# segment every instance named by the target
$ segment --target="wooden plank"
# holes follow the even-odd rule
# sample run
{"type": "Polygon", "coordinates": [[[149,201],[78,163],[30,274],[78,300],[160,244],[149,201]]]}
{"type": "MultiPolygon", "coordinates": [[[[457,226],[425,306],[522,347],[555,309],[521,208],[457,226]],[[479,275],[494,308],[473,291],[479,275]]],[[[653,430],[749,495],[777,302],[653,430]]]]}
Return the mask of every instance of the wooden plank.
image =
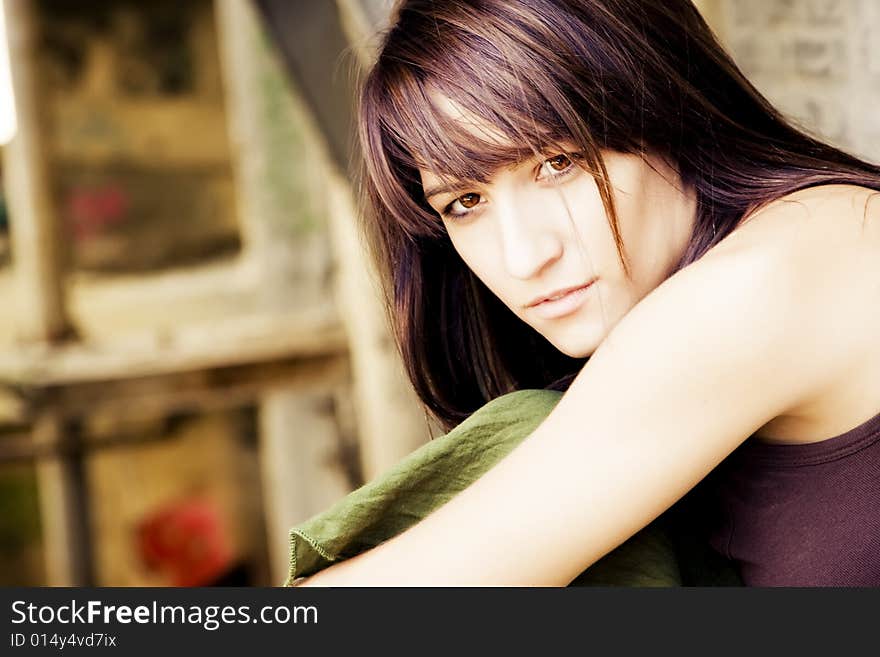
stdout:
{"type": "MultiPolygon", "coordinates": [[[[265,25],[278,47],[297,94],[308,108],[314,133],[321,136],[327,173],[326,191],[330,205],[329,219],[337,269],[334,281],[340,314],[348,336],[352,360],[354,405],[357,413],[362,468],[365,478],[371,479],[430,438],[430,431],[421,406],[406,377],[390,334],[378,291],[372,266],[357,229],[356,211],[350,182],[346,175],[350,158],[356,156],[356,145],[352,140],[354,89],[353,78],[339,63],[349,50],[349,39],[357,40],[356,36],[346,34],[346,30],[364,29],[369,22],[350,15],[346,23],[336,2],[308,3],[308,8],[281,0],[259,0],[255,5],[260,9],[265,25]]],[[[348,58],[351,66],[369,56],[356,49],[356,56],[348,58]]]]}
{"type": "MultiPolygon", "coordinates": [[[[226,90],[236,187],[247,258],[258,272],[263,287],[272,292],[295,281],[297,290],[290,289],[285,298],[265,299],[267,305],[289,305],[291,296],[335,308],[328,282],[330,259],[322,194],[325,180],[320,162],[311,151],[322,148],[300,117],[306,114],[288,90],[286,77],[271,48],[266,48],[263,32],[252,6],[240,0],[219,0],[215,3],[222,65],[226,90]],[[281,161],[292,163],[285,173],[287,183],[274,190],[281,161]],[[286,205],[282,204],[293,183],[302,191],[286,205]],[[266,123],[267,116],[287,123],[286,129],[266,123]],[[283,240],[278,239],[280,225],[287,225],[283,240]]],[[[271,580],[280,585],[287,578],[288,534],[289,527],[324,508],[349,491],[349,483],[338,457],[341,441],[330,391],[289,385],[264,389],[259,399],[259,456],[263,505],[271,580]]],[[[326,3],[298,3],[296,13],[323,9],[326,3]]],[[[310,31],[318,27],[302,16],[310,31]]]]}
{"type": "Polygon", "coordinates": [[[19,337],[28,342],[56,341],[69,336],[72,330],[66,311],[62,277],[61,238],[56,214],[51,201],[53,197],[44,141],[43,104],[40,99],[38,83],[33,4],[24,0],[3,0],[6,21],[11,78],[19,129],[4,149],[4,180],[10,215],[10,232],[17,289],[20,299],[16,324],[19,337]]]}
{"type": "MultiPolygon", "coordinates": [[[[171,415],[198,415],[251,405],[259,405],[264,396],[280,389],[292,393],[327,395],[349,382],[350,374],[347,356],[336,355],[230,368],[219,371],[186,373],[115,382],[110,386],[103,382],[76,385],[50,390],[53,415],[63,421],[79,421],[85,428],[87,419],[100,418],[101,435],[83,435],[82,448],[92,451],[128,444],[140,434],[132,429],[171,415]]],[[[70,446],[45,438],[36,445],[27,432],[0,434],[0,462],[19,461],[59,455],[63,452],[70,452],[70,446]]],[[[36,417],[23,416],[25,420],[37,422],[42,410],[38,407],[31,409],[36,417]]]]}
{"type": "MultiPolygon", "coordinates": [[[[19,129],[4,151],[4,178],[10,211],[10,229],[16,285],[20,300],[16,320],[16,331],[20,340],[43,349],[73,335],[65,304],[61,250],[62,241],[57,219],[51,200],[53,196],[43,136],[45,124],[37,74],[36,29],[33,3],[22,0],[3,0],[9,46],[11,76],[19,129]]],[[[36,468],[40,499],[42,532],[47,584],[51,586],[79,586],[92,584],[89,522],[82,457],[63,454],[57,457],[39,460],[36,468]]],[[[66,425],[48,409],[38,415],[32,434],[35,444],[50,442],[58,444],[78,440],[77,435],[65,435],[66,425]]]]}
{"type": "Polygon", "coordinates": [[[305,111],[290,93],[288,80],[275,48],[267,41],[251,4],[237,0],[219,0],[215,3],[221,67],[224,83],[238,213],[245,247],[243,257],[261,281],[252,296],[263,308],[277,310],[296,307],[333,307],[333,299],[328,296],[332,254],[327,234],[323,167],[316,161],[321,147],[303,120],[305,111]]]}
{"type": "Polygon", "coordinates": [[[216,325],[184,327],[171,334],[146,333],[95,344],[77,343],[49,347],[32,346],[13,352],[0,353],[0,380],[30,387],[69,385],[94,381],[109,381],[251,363],[272,361],[276,359],[344,353],[348,344],[343,329],[332,316],[322,312],[310,315],[290,314],[279,316],[232,318],[216,325]]]}
{"type": "Polygon", "coordinates": [[[366,480],[371,479],[390,467],[430,438],[431,432],[421,405],[406,375],[392,338],[380,300],[374,269],[358,238],[350,189],[344,180],[334,176],[327,187],[332,195],[334,210],[330,214],[340,271],[336,296],[340,299],[342,316],[348,333],[354,378],[354,400],[359,426],[361,466],[366,480]]]}
{"type": "Polygon", "coordinates": [[[256,41],[253,37],[254,27],[247,21],[250,8],[239,0],[216,0],[215,8],[221,69],[225,84],[226,101],[225,106],[236,190],[236,197],[245,253],[251,262],[257,263],[266,250],[268,237],[265,223],[261,215],[259,186],[267,181],[261,179],[261,151],[256,134],[258,121],[256,103],[252,95],[251,75],[257,67],[255,49],[256,41]]]}
{"type": "Polygon", "coordinates": [[[0,428],[4,425],[20,425],[26,422],[27,410],[27,405],[20,390],[0,386],[0,428]]]}
{"type": "Polygon", "coordinates": [[[41,514],[42,540],[46,571],[45,586],[93,586],[93,564],[91,551],[90,510],[87,498],[86,480],[83,456],[76,447],[79,436],[67,428],[59,417],[47,411],[42,414],[35,424],[31,434],[36,448],[40,449],[42,445],[69,445],[72,449],[62,451],[59,455],[38,459],[36,469],[41,514]]]}
{"type": "Polygon", "coordinates": [[[150,420],[172,414],[189,413],[205,413],[257,403],[263,394],[274,389],[298,390],[303,392],[324,390],[341,385],[350,375],[347,356],[335,355],[232,368],[223,371],[182,374],[171,377],[153,377],[146,379],[115,382],[110,390],[105,384],[82,385],[53,391],[58,412],[67,417],[80,417],[87,413],[105,418],[118,418],[118,424],[150,420]]]}
{"type": "Polygon", "coordinates": [[[289,529],[294,525],[329,507],[351,489],[342,464],[341,446],[332,396],[324,393],[279,388],[265,395],[259,407],[260,461],[271,576],[274,585],[282,585],[288,574],[289,550],[289,529]]]}

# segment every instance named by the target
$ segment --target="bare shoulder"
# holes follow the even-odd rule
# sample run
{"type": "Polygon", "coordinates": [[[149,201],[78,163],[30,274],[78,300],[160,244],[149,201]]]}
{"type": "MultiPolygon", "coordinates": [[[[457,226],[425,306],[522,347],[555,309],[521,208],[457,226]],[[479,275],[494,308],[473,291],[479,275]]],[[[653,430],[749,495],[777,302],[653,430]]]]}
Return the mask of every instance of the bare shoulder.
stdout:
{"type": "Polygon", "coordinates": [[[800,247],[798,253],[806,257],[828,256],[836,249],[852,249],[866,252],[880,247],[880,191],[852,185],[824,185],[798,191],[775,200],[749,215],[729,237],[735,242],[746,240],[765,243],[800,247]]]}
{"type": "MultiPolygon", "coordinates": [[[[871,191],[839,185],[801,191],[771,204],[756,213],[698,261],[676,273],[650,293],[612,331],[591,359],[596,371],[602,362],[611,363],[603,379],[606,383],[631,367],[629,382],[638,375],[648,380],[648,369],[656,369],[656,381],[678,379],[679,389],[657,398],[674,409],[673,393],[684,399],[705,399],[712,391],[733,401],[734,414],[724,420],[739,429],[792,442],[807,442],[838,434],[880,411],[880,302],[880,197],[871,206],[871,191]],[[747,416],[758,425],[736,424],[747,416]]],[[[679,407],[682,416],[695,417],[694,405],[679,407]]]]}
{"type": "Polygon", "coordinates": [[[863,311],[865,303],[876,301],[880,282],[880,268],[877,264],[880,253],[880,191],[849,185],[826,185],[799,191],[776,200],[749,216],[726,238],[707,255],[713,257],[752,253],[760,253],[794,276],[801,287],[801,296],[815,295],[833,302],[832,308],[841,313],[854,312],[853,320],[863,311]]]}
{"type": "Polygon", "coordinates": [[[804,355],[820,363],[822,374],[813,393],[784,415],[770,422],[757,433],[763,437],[781,442],[812,442],[841,433],[880,412],[880,346],[875,338],[880,332],[880,218],[880,192],[851,185],[829,185],[802,190],[773,202],[750,217],[717,247],[717,256],[761,252],[792,279],[788,289],[778,288],[777,293],[791,295],[792,299],[779,301],[793,317],[793,326],[809,332],[816,351],[804,355]]]}

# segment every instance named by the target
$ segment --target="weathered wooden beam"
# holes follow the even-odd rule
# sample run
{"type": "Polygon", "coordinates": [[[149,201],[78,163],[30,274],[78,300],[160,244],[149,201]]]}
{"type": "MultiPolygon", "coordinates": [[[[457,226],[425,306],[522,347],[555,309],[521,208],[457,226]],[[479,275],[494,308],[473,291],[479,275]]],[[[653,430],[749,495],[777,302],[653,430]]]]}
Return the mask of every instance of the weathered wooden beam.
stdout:
{"type": "Polygon", "coordinates": [[[309,109],[308,114],[324,145],[327,179],[325,187],[330,204],[329,222],[335,255],[336,275],[334,282],[341,317],[348,336],[354,377],[353,396],[357,416],[362,470],[365,478],[370,479],[391,466],[430,437],[430,431],[420,404],[405,375],[388,327],[371,261],[357,229],[357,211],[348,174],[350,158],[358,156],[352,132],[356,69],[369,59],[369,52],[356,48],[353,57],[349,53],[349,43],[359,38],[346,33],[371,24],[360,16],[345,16],[346,10],[335,2],[291,3],[280,0],[257,0],[256,5],[260,10],[265,27],[276,43],[296,92],[309,109]]]}
{"type": "MultiPolygon", "coordinates": [[[[70,455],[74,447],[84,453],[129,444],[139,434],[131,428],[154,422],[157,417],[200,415],[262,403],[263,396],[280,389],[287,393],[318,394],[327,395],[349,381],[350,374],[347,357],[338,355],[232,367],[221,370],[184,373],[113,382],[96,382],[46,390],[43,394],[51,396],[51,407],[56,418],[65,422],[79,422],[83,427],[82,443],[76,446],[60,441],[44,440],[36,445],[25,432],[0,434],[0,463],[70,455]],[[101,436],[89,434],[88,419],[101,417],[101,436]]],[[[34,390],[35,402],[41,408],[47,403],[34,390]]]]}
{"type": "MultiPolygon", "coordinates": [[[[266,47],[265,35],[251,3],[240,0],[217,0],[215,4],[236,188],[245,240],[245,256],[257,271],[261,286],[271,290],[296,280],[296,298],[266,300],[268,306],[316,303],[337,313],[327,275],[331,265],[322,190],[325,185],[321,156],[314,129],[299,118],[308,115],[289,90],[284,69],[274,56],[274,48],[266,47]],[[276,234],[281,223],[287,226],[285,250],[280,248],[276,234]],[[287,121],[287,126],[267,125],[267,121],[287,121]],[[279,205],[279,195],[289,198],[288,206],[279,205]],[[287,184],[278,185],[281,167],[287,184]],[[273,193],[272,185],[277,185],[281,193],[273,193]],[[300,194],[289,193],[298,187],[300,194]],[[288,136],[275,143],[278,136],[288,136]]],[[[289,527],[326,507],[351,490],[350,481],[338,455],[341,442],[330,391],[289,385],[264,387],[259,398],[259,458],[270,576],[279,586],[287,577],[289,527]]],[[[325,3],[291,3],[297,13],[322,10],[325,3]]],[[[310,33],[322,29],[307,16],[302,16],[310,33]]],[[[314,333],[316,340],[327,333],[316,326],[314,333]]],[[[340,329],[339,337],[347,346],[349,342],[340,329]]]]}
{"type": "Polygon", "coordinates": [[[271,575],[274,585],[281,585],[287,577],[289,562],[289,528],[328,507],[351,490],[342,461],[341,445],[332,394],[280,388],[265,394],[259,408],[260,462],[271,575]]]}
{"type": "Polygon", "coordinates": [[[34,4],[25,0],[3,0],[9,46],[10,72],[19,129],[4,149],[4,180],[10,215],[10,233],[17,290],[20,299],[16,324],[18,336],[28,342],[52,342],[68,337],[72,331],[65,305],[61,250],[63,242],[55,210],[52,203],[53,193],[46,156],[44,106],[40,94],[36,57],[34,4]]]}
{"type": "Polygon", "coordinates": [[[81,436],[56,415],[48,410],[42,413],[33,427],[31,436],[37,449],[46,443],[57,446],[68,444],[71,448],[59,450],[58,455],[41,458],[36,462],[36,469],[41,515],[42,540],[46,572],[45,586],[87,586],[94,585],[92,546],[85,460],[78,448],[81,436]]]}
{"type": "Polygon", "coordinates": [[[229,319],[215,325],[183,327],[171,334],[159,335],[153,332],[95,344],[77,343],[47,347],[23,347],[14,352],[0,353],[0,380],[21,386],[36,387],[69,385],[99,381],[110,381],[251,363],[266,362],[281,358],[302,357],[344,353],[348,347],[343,327],[325,313],[289,314],[278,316],[249,316],[229,319]]]}
{"type": "MultiPolygon", "coordinates": [[[[39,349],[72,336],[73,330],[66,311],[61,250],[63,242],[52,200],[53,192],[46,155],[44,105],[41,99],[37,71],[35,4],[24,0],[3,0],[9,46],[11,78],[19,129],[4,151],[4,178],[10,211],[10,227],[16,288],[20,298],[16,320],[16,331],[20,340],[39,349]]],[[[90,537],[83,460],[79,455],[62,456],[38,460],[37,469],[47,584],[53,586],[87,585],[92,583],[90,537]]],[[[79,435],[66,433],[67,426],[48,407],[37,417],[32,434],[35,442],[77,442],[79,435]]]]}
{"type": "Polygon", "coordinates": [[[347,328],[354,378],[354,399],[359,425],[361,467],[367,481],[379,475],[430,438],[430,429],[420,403],[409,382],[392,339],[380,298],[372,264],[358,238],[350,189],[344,180],[334,177],[328,186],[334,209],[331,213],[331,226],[336,246],[340,272],[336,282],[343,320],[347,328]]]}
{"type": "Polygon", "coordinates": [[[277,388],[306,392],[327,390],[343,384],[350,375],[347,356],[337,355],[274,362],[260,365],[255,364],[219,370],[115,382],[110,391],[106,384],[99,383],[52,390],[58,412],[68,418],[84,417],[90,415],[118,418],[120,423],[143,421],[180,413],[204,413],[258,403],[262,394],[277,388]]]}

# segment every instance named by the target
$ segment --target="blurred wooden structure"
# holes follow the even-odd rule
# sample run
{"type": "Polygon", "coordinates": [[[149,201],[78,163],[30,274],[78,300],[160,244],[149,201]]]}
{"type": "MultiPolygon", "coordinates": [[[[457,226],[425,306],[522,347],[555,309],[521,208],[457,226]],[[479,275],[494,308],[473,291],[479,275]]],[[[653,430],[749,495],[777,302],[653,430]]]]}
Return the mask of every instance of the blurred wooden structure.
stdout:
{"type": "MultiPolygon", "coordinates": [[[[248,0],[217,0],[214,4],[242,245],[241,254],[224,264],[147,276],[128,276],[108,284],[68,273],[57,250],[63,240],[52,199],[52,169],[47,166],[43,106],[35,59],[33,4],[25,0],[4,0],[20,129],[4,153],[4,179],[9,197],[15,274],[17,344],[0,352],[0,422],[19,424],[23,431],[0,442],[0,459],[35,458],[38,472],[48,585],[96,585],[90,489],[84,461],[91,452],[127,440],[125,427],[137,420],[250,405],[258,407],[262,495],[273,582],[281,583],[287,573],[287,528],[326,507],[355,484],[382,471],[428,437],[427,423],[406,381],[387,332],[368,263],[354,227],[354,207],[344,164],[346,118],[329,127],[323,119],[325,106],[347,100],[335,86],[314,87],[314,72],[296,77],[284,100],[307,125],[309,155],[319,158],[325,193],[326,230],[301,230],[285,235],[267,217],[280,210],[266,190],[273,144],[253,85],[286,77],[270,43],[267,49],[257,10],[248,0]],[[96,299],[109,311],[133,316],[158,318],[152,326],[135,323],[119,334],[102,334],[96,299]],[[227,298],[204,322],[175,321],[202,298],[227,298]],[[354,469],[340,450],[340,431],[357,431],[360,460],[354,469]],[[318,266],[309,264],[321,248],[329,248],[334,269],[329,287],[318,266]],[[109,438],[89,436],[90,417],[117,418],[109,438]]],[[[323,61],[331,69],[349,42],[351,25],[368,26],[358,2],[308,3],[314,16],[300,26],[307,30],[321,24],[320,50],[282,51],[286,61],[323,61]]],[[[264,15],[272,17],[270,3],[262,3],[264,15]]]]}

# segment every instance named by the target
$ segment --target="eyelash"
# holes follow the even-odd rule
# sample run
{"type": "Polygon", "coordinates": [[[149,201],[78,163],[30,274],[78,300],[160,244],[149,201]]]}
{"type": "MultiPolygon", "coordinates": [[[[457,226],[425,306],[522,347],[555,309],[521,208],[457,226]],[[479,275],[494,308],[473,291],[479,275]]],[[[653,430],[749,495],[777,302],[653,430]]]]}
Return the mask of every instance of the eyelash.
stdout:
{"type": "MultiPolygon", "coordinates": [[[[554,171],[548,174],[545,179],[550,179],[558,181],[572,175],[578,167],[575,162],[583,156],[579,153],[559,153],[548,158],[542,161],[539,169],[539,173],[549,161],[564,156],[569,159],[570,165],[561,171],[554,171]]],[[[458,197],[448,204],[441,212],[441,216],[449,220],[457,220],[473,213],[477,206],[461,212],[456,212],[452,211],[453,206],[460,201],[461,198],[471,195],[480,196],[479,194],[473,193],[467,193],[458,197]]]]}

